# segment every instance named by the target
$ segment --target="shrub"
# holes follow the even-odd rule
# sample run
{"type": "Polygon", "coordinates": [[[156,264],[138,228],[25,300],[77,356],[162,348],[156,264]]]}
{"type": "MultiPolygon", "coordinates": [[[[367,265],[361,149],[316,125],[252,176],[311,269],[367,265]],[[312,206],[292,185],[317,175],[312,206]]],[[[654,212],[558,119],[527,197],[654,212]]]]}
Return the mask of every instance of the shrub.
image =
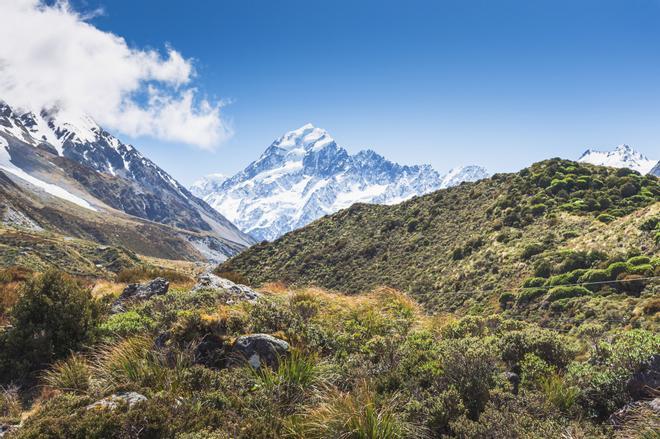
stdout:
{"type": "Polygon", "coordinates": [[[607,271],[608,277],[611,279],[616,279],[619,275],[623,273],[627,273],[630,268],[629,264],[625,262],[614,262],[608,266],[607,271]]]}
{"type": "Polygon", "coordinates": [[[601,289],[605,284],[599,282],[605,282],[611,280],[610,274],[607,270],[597,269],[590,269],[581,276],[578,281],[579,283],[592,284],[585,287],[592,291],[597,291],[601,289]]]}
{"type": "Polygon", "coordinates": [[[627,263],[634,267],[638,266],[650,264],[651,260],[651,258],[647,256],[639,255],[641,256],[636,256],[629,259],[628,259],[627,263]]]}
{"type": "Polygon", "coordinates": [[[446,381],[457,390],[471,418],[476,419],[488,401],[491,388],[494,384],[494,375],[496,364],[496,359],[490,348],[478,339],[470,338],[456,340],[449,340],[443,345],[442,368],[446,381]]]}
{"type": "Polygon", "coordinates": [[[112,315],[104,322],[99,327],[101,334],[106,336],[113,335],[123,337],[139,333],[153,329],[155,326],[155,321],[149,317],[139,314],[136,310],[131,310],[124,313],[116,314],[112,315]]]}
{"type": "Polygon", "coordinates": [[[556,370],[556,368],[550,365],[545,361],[533,353],[526,353],[520,363],[520,372],[521,382],[523,386],[534,389],[540,387],[543,381],[554,374],[556,370]]]}
{"type": "Polygon", "coordinates": [[[572,342],[567,338],[553,331],[539,328],[531,327],[531,328],[504,333],[501,338],[497,341],[502,360],[513,366],[519,364],[526,354],[532,353],[549,364],[559,368],[564,368],[575,355],[576,348],[572,342]]]}
{"type": "Polygon", "coordinates": [[[521,258],[522,260],[526,260],[530,258],[535,255],[542,253],[545,249],[543,245],[538,243],[533,243],[524,247],[524,248],[521,254],[521,258]]]}
{"type": "Polygon", "coordinates": [[[534,275],[537,277],[543,278],[547,278],[552,274],[553,266],[550,262],[546,260],[541,260],[543,261],[538,262],[535,267],[534,270],[534,275]]]}
{"type": "Polygon", "coordinates": [[[536,299],[546,294],[547,290],[544,288],[525,288],[520,291],[517,298],[517,305],[524,306],[530,303],[536,299]]]}
{"type": "Polygon", "coordinates": [[[595,218],[599,221],[607,224],[615,220],[617,218],[613,216],[612,215],[603,213],[599,215],[595,218]]]}
{"type": "Polygon", "coordinates": [[[55,271],[49,271],[25,283],[19,302],[12,308],[11,317],[12,326],[6,333],[3,352],[9,358],[4,364],[10,368],[5,371],[4,377],[19,377],[44,367],[53,361],[66,357],[70,351],[79,350],[85,342],[89,341],[98,319],[99,307],[92,297],[90,291],[65,274],[55,271]]]}
{"type": "Polygon", "coordinates": [[[639,265],[635,265],[630,268],[629,273],[635,275],[645,276],[649,276],[653,274],[654,270],[653,266],[650,264],[641,264],[639,265]]]}
{"type": "Polygon", "coordinates": [[[534,277],[526,279],[523,283],[523,287],[526,288],[537,287],[541,287],[545,285],[546,279],[545,279],[541,277],[534,277]]]}
{"type": "Polygon", "coordinates": [[[640,230],[645,231],[652,231],[656,229],[660,228],[660,217],[652,217],[643,222],[640,226],[640,230]]]}
{"type": "Polygon", "coordinates": [[[557,286],[549,290],[547,299],[550,303],[558,300],[589,295],[592,293],[586,288],[581,286],[557,286]]]}
{"type": "Polygon", "coordinates": [[[510,292],[505,292],[500,295],[499,300],[500,305],[502,309],[506,309],[509,305],[515,302],[516,296],[514,293],[510,292]]]}

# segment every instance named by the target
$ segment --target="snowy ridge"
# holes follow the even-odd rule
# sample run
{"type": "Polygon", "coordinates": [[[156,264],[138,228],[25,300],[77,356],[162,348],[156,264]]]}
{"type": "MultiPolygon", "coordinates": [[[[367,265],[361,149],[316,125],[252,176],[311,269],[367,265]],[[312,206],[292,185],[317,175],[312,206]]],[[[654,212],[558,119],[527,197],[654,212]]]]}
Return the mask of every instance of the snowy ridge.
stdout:
{"type": "Polygon", "coordinates": [[[70,158],[99,172],[135,180],[144,174],[144,168],[150,168],[150,172],[156,174],[162,181],[182,196],[187,197],[188,191],[160,168],[144,156],[131,145],[125,144],[99,126],[91,117],[81,114],[64,113],[56,109],[38,111],[16,111],[0,100],[0,131],[15,137],[34,146],[46,144],[54,148],[57,155],[70,158]]]}
{"type": "Polygon", "coordinates": [[[578,162],[588,163],[596,165],[620,168],[629,168],[634,170],[643,175],[649,173],[658,161],[650,159],[629,146],[624,144],[617,146],[613,151],[602,151],[589,149],[582,154],[578,160],[578,162]]]}
{"type": "Polygon", "coordinates": [[[209,205],[194,196],[171,176],[131,145],[122,142],[101,127],[90,117],[54,109],[35,111],[12,108],[0,99],[0,137],[8,141],[9,148],[2,148],[2,164],[4,170],[24,180],[50,194],[77,204],[84,208],[104,212],[106,207],[114,208],[134,217],[145,219],[193,232],[210,233],[210,242],[216,247],[216,251],[228,256],[254,242],[251,237],[243,233],[209,205]],[[58,176],[53,178],[43,172],[56,167],[58,176]],[[84,199],[76,196],[79,192],[84,199]],[[222,239],[225,244],[218,244],[222,239]]]}
{"type": "Polygon", "coordinates": [[[33,176],[21,169],[11,162],[11,158],[8,149],[8,142],[2,137],[0,137],[0,170],[7,172],[25,181],[51,195],[64,200],[71,202],[89,210],[98,211],[89,202],[75,195],[63,188],[54,184],[48,183],[33,176]]]}
{"type": "Polygon", "coordinates": [[[464,181],[474,181],[489,176],[484,168],[473,166],[454,169],[444,178],[429,165],[405,166],[393,163],[371,150],[364,150],[352,155],[337,145],[333,138],[323,129],[307,124],[276,139],[256,161],[247,166],[244,170],[229,178],[215,174],[204,178],[193,184],[190,191],[203,199],[244,231],[261,240],[272,240],[290,231],[303,226],[322,216],[336,212],[357,202],[385,204],[396,204],[412,197],[457,184],[464,181]]]}

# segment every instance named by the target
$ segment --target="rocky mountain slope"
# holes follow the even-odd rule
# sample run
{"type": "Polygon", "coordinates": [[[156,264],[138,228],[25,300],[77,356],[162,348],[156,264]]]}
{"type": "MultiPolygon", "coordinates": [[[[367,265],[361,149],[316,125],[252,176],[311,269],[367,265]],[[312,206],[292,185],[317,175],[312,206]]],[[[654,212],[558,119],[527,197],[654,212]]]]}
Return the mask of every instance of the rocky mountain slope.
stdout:
{"type": "Polygon", "coordinates": [[[578,162],[618,168],[628,168],[636,171],[643,175],[651,172],[653,167],[658,164],[658,160],[650,159],[645,156],[628,145],[623,144],[610,151],[601,151],[589,149],[582,154],[578,160],[578,162]]]}
{"type": "Polygon", "coordinates": [[[123,143],[94,123],[90,118],[44,112],[38,113],[16,111],[6,104],[0,104],[0,170],[5,178],[1,181],[5,194],[5,212],[9,209],[40,228],[105,243],[109,240],[127,245],[136,252],[147,251],[150,256],[174,257],[222,260],[253,243],[252,238],[242,232],[220,214],[194,195],[132,146],[123,143]],[[128,230],[129,224],[160,232],[135,240],[136,230],[128,230]],[[124,223],[119,232],[100,232],[101,225],[115,225],[124,223]],[[182,239],[186,241],[172,246],[170,251],[159,253],[162,243],[169,241],[176,242],[182,239]],[[157,236],[161,242],[144,245],[146,240],[157,236]]]}
{"type": "Polygon", "coordinates": [[[267,148],[260,158],[230,179],[216,174],[203,179],[193,185],[191,191],[203,199],[243,230],[261,240],[272,240],[292,230],[302,227],[323,216],[347,207],[357,202],[384,204],[395,204],[413,197],[444,187],[452,186],[464,181],[474,181],[488,176],[486,169],[476,166],[454,169],[443,177],[429,165],[403,166],[387,160],[373,151],[365,150],[352,155],[338,145],[326,131],[308,124],[296,130],[286,133],[267,148]]]}
{"type": "MultiPolygon", "coordinates": [[[[625,258],[626,252],[657,254],[660,242],[660,183],[656,177],[639,175],[633,171],[600,167],[556,159],[538,163],[515,174],[496,174],[491,178],[442,190],[392,206],[357,204],[272,242],[257,245],[221,265],[219,271],[236,273],[256,285],[274,280],[297,285],[316,285],[341,291],[362,292],[380,285],[387,285],[410,293],[433,309],[453,310],[489,306],[497,302],[497,295],[509,289],[518,290],[529,276],[561,274],[562,259],[576,251],[598,250],[607,256],[600,256],[604,265],[611,258],[625,258]],[[605,239],[607,231],[616,227],[628,230],[617,234],[617,239],[605,239]],[[586,236],[592,237],[589,241],[580,240],[586,236]]],[[[585,258],[580,252],[575,258],[585,258]]]]}

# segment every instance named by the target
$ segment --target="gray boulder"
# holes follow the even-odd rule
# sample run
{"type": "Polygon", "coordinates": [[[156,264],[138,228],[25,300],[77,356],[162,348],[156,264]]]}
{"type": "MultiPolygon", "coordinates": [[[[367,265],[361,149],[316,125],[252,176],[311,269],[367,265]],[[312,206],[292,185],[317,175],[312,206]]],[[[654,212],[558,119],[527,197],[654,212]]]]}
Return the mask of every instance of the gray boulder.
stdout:
{"type": "Polygon", "coordinates": [[[230,304],[241,301],[255,301],[262,296],[261,294],[246,286],[241,284],[237,284],[227,279],[222,278],[210,272],[206,272],[198,276],[196,285],[192,289],[193,292],[205,290],[219,291],[223,293],[225,296],[226,303],[230,304]]]}
{"type": "Polygon", "coordinates": [[[127,302],[139,301],[146,300],[154,296],[166,294],[169,288],[169,283],[165,278],[159,277],[148,282],[140,284],[136,283],[128,285],[117,300],[112,304],[112,313],[122,312],[125,310],[123,305],[127,302]]]}
{"type": "Polygon", "coordinates": [[[145,396],[136,392],[124,392],[111,395],[85,407],[88,410],[113,410],[122,405],[126,404],[130,409],[137,403],[148,400],[145,396]]]}
{"type": "Polygon", "coordinates": [[[289,350],[289,344],[285,341],[267,334],[253,334],[239,337],[236,341],[232,349],[233,354],[235,361],[247,361],[254,369],[258,369],[264,364],[270,367],[276,367],[281,357],[287,354],[289,350]]]}

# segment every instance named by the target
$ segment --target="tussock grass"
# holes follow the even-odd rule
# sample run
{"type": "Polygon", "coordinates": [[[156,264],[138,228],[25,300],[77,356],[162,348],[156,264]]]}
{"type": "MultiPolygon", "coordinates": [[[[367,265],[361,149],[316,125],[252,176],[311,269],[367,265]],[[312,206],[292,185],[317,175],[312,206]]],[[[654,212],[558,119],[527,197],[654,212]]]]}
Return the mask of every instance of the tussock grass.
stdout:
{"type": "Polygon", "coordinates": [[[42,378],[44,383],[49,387],[60,392],[68,392],[78,394],[84,394],[90,391],[92,387],[92,366],[87,359],[83,355],[74,353],[69,358],[57,362],[48,370],[44,373],[42,378]]]}
{"type": "Polygon", "coordinates": [[[310,408],[301,415],[290,418],[287,425],[287,433],[290,438],[323,439],[378,439],[421,438],[426,437],[424,430],[405,421],[398,416],[399,404],[396,398],[377,400],[375,393],[371,390],[367,384],[363,383],[352,392],[342,392],[338,390],[333,390],[326,395],[322,403],[317,406],[310,408]]]}

